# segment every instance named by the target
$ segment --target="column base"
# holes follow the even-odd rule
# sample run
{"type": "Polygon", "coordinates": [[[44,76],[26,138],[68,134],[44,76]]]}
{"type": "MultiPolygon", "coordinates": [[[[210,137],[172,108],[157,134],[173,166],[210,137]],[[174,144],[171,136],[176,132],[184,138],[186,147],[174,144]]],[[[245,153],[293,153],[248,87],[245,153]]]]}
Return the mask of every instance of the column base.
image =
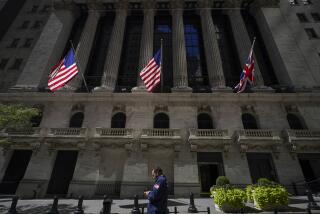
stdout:
{"type": "Polygon", "coordinates": [[[214,93],[219,92],[232,93],[233,91],[234,90],[230,87],[225,87],[227,86],[223,87],[215,87],[211,88],[213,94],[214,93]]]}
{"type": "Polygon", "coordinates": [[[132,88],[131,92],[134,93],[148,93],[148,91],[145,86],[138,86],[133,88],[132,88]]]}
{"type": "Polygon", "coordinates": [[[263,93],[273,93],[276,91],[272,88],[267,86],[261,85],[263,86],[256,86],[252,88],[253,93],[254,92],[263,93]]]}
{"type": "Polygon", "coordinates": [[[106,92],[111,93],[115,90],[111,87],[105,86],[98,86],[100,87],[95,87],[92,92],[95,93],[106,92]]]}
{"type": "Polygon", "coordinates": [[[170,90],[174,93],[176,93],[179,92],[177,93],[183,92],[192,93],[193,89],[187,86],[177,86],[175,87],[174,87],[170,90]]]}

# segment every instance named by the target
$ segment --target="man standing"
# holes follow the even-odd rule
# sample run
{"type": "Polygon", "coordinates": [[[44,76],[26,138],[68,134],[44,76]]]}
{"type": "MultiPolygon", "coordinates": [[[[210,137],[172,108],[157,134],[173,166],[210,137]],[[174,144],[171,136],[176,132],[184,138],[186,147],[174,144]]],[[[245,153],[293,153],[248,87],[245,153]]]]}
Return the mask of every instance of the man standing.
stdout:
{"type": "Polygon", "coordinates": [[[161,168],[160,167],[156,167],[156,168],[152,170],[152,178],[155,179],[155,183],[153,186],[152,191],[147,191],[143,193],[147,196],[147,197],[149,201],[148,206],[148,210],[147,214],[166,214],[167,212],[167,207],[168,189],[167,180],[161,168]]]}

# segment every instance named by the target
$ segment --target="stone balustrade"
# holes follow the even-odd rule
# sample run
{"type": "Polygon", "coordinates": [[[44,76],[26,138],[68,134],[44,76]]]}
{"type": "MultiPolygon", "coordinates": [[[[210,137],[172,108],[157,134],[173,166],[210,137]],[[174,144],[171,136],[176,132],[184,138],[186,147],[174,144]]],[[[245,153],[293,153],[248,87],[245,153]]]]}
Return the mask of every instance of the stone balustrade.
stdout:
{"type": "Polygon", "coordinates": [[[313,139],[317,138],[320,139],[320,130],[298,130],[288,129],[290,130],[285,130],[285,131],[289,137],[300,138],[308,138],[313,139]]]}
{"type": "Polygon", "coordinates": [[[85,137],[85,136],[87,133],[87,129],[85,128],[51,128],[50,131],[49,136],[74,136],[85,137]]]}
{"type": "Polygon", "coordinates": [[[38,127],[29,127],[25,128],[8,128],[4,131],[9,135],[7,136],[36,136],[40,134],[40,130],[42,130],[38,127]]]}
{"type": "Polygon", "coordinates": [[[241,138],[269,138],[280,139],[279,132],[273,130],[255,129],[243,129],[245,130],[240,130],[236,131],[236,135],[237,135],[241,138]]]}
{"type": "Polygon", "coordinates": [[[290,151],[294,152],[298,150],[301,151],[314,151],[319,150],[320,152],[320,130],[299,130],[287,129],[282,132],[282,135],[285,140],[286,143],[290,150],[290,151]]]}
{"type": "Polygon", "coordinates": [[[96,137],[118,137],[116,136],[123,137],[132,137],[133,135],[133,129],[119,128],[96,128],[95,138],[96,137]]]}
{"type": "Polygon", "coordinates": [[[228,136],[228,131],[226,130],[210,129],[190,129],[190,138],[208,137],[216,137],[220,138],[223,137],[228,136]]]}
{"type": "Polygon", "coordinates": [[[141,137],[180,137],[180,130],[178,129],[143,129],[142,132],[141,137]]]}

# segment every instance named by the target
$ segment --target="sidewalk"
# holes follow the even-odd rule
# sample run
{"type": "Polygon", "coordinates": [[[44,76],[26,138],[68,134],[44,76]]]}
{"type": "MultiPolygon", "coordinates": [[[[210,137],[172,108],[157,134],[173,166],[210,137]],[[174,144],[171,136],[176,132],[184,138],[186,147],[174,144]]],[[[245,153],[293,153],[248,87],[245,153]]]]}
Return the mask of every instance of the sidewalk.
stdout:
{"type": "MultiPolygon", "coordinates": [[[[53,199],[36,199],[32,200],[18,200],[17,210],[19,214],[44,214],[50,211],[53,199]]],[[[306,196],[300,196],[298,197],[291,197],[290,201],[289,210],[281,213],[307,213],[306,210],[308,202],[306,196]]],[[[131,210],[133,206],[133,200],[125,199],[121,200],[113,200],[112,209],[111,208],[112,213],[125,214],[130,214],[131,210]]],[[[71,214],[76,211],[78,201],[75,199],[60,199],[58,207],[60,214],[71,214]]],[[[179,198],[177,199],[169,199],[168,205],[170,211],[173,211],[175,205],[177,208],[179,213],[187,214],[189,199],[183,198],[179,198]]],[[[102,207],[102,200],[84,200],[83,204],[84,212],[87,214],[99,214],[102,207]]],[[[199,212],[200,211],[206,211],[209,206],[212,214],[222,213],[215,210],[212,198],[195,198],[195,204],[199,212]]],[[[10,207],[11,203],[11,198],[4,199],[0,199],[0,213],[7,213],[10,207]]],[[[269,213],[267,212],[262,212],[253,208],[253,204],[247,204],[245,211],[245,213],[269,213]]],[[[148,200],[141,199],[139,201],[139,205],[146,206],[148,200]]],[[[315,199],[319,206],[320,204],[320,197],[316,197],[315,199]]],[[[320,210],[312,210],[312,213],[318,213],[320,214],[320,210]]],[[[146,214],[146,208],[145,211],[146,214]]]]}

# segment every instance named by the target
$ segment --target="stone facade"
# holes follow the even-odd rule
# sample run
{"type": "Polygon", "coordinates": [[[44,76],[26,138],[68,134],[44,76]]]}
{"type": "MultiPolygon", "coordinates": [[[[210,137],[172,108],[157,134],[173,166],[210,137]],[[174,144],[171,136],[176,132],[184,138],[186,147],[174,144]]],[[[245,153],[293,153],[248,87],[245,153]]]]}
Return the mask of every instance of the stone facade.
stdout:
{"type": "MultiPolygon", "coordinates": [[[[106,11],[115,10],[115,18],[100,85],[88,93],[76,93],[80,86],[81,78],[74,79],[70,84],[72,89],[63,89],[53,94],[43,91],[50,68],[59,60],[66,46],[72,27],[80,13],[80,6],[85,1],[54,1],[53,10],[46,15],[46,24],[36,33],[32,51],[7,50],[6,46],[14,33],[23,34],[17,28],[25,12],[35,1],[30,1],[26,3],[0,44],[0,58],[13,58],[21,53],[25,59],[19,71],[12,78],[8,68],[2,71],[0,103],[21,103],[31,106],[41,106],[42,114],[41,126],[26,130],[1,130],[0,137],[8,137],[11,143],[1,148],[0,165],[0,174],[4,184],[15,150],[31,150],[32,154],[16,189],[16,194],[26,198],[60,194],[47,190],[53,187],[55,176],[63,174],[57,172],[57,163],[62,151],[75,152],[75,163],[71,167],[71,177],[63,195],[74,196],[96,197],[107,194],[122,198],[140,194],[152,185],[151,170],[158,165],[162,167],[169,181],[170,194],[177,196],[187,196],[191,190],[198,195],[207,191],[205,184],[213,184],[206,176],[226,175],[232,183],[242,185],[254,182],[258,175],[265,175],[287,186],[293,192],[292,182],[307,179],[302,161],[312,159],[320,161],[320,112],[319,39],[309,39],[304,30],[305,25],[316,30],[319,36],[319,24],[313,22],[300,24],[295,13],[315,13],[319,11],[320,3],[315,1],[310,5],[304,5],[298,0],[299,5],[292,5],[287,1],[256,1],[248,6],[245,0],[236,5],[234,1],[227,1],[223,7],[214,1],[199,0],[194,9],[198,11],[201,22],[211,93],[192,93],[192,88],[188,86],[187,60],[183,24],[183,9],[188,1],[171,1],[170,14],[172,18],[173,58],[173,84],[172,93],[148,93],[144,90],[135,90],[131,93],[113,93],[116,86],[123,41],[126,33],[124,23],[132,9],[127,1],[117,1],[111,9],[106,9],[109,1],[88,1],[87,8],[89,12],[80,37],[80,47],[77,53],[81,67],[87,67],[99,19],[106,11]],[[248,10],[257,23],[270,60],[279,84],[278,88],[265,87],[259,68],[260,64],[257,59],[258,84],[251,93],[234,94],[225,84],[222,55],[219,51],[218,35],[215,31],[215,21],[210,14],[211,8],[222,11],[230,21],[230,29],[233,35],[237,54],[242,66],[250,48],[250,38],[240,11],[248,10]],[[161,112],[169,117],[169,126],[164,129],[155,127],[154,117],[161,112]],[[209,115],[213,121],[213,129],[199,128],[199,118],[201,114],[209,115]],[[118,112],[125,115],[125,128],[112,127],[113,119],[118,112]],[[71,127],[70,119],[77,113],[83,113],[82,127],[71,127]],[[252,115],[256,121],[256,128],[246,128],[244,115],[252,115]],[[295,128],[288,115],[296,115],[304,129],[295,128]],[[270,168],[264,171],[252,163],[252,158],[270,168]],[[287,87],[295,89],[286,94],[287,87]]],[[[150,32],[154,24],[151,19],[157,9],[155,1],[151,4],[142,2],[145,11],[142,38],[146,43],[141,45],[139,53],[139,69],[146,63],[152,51],[152,36],[150,32]]],[[[319,166],[312,164],[313,172],[319,171],[319,166]]],[[[29,19],[35,20],[40,14],[32,14],[29,19]]],[[[141,89],[142,84],[138,80],[137,85],[141,89]]]]}

